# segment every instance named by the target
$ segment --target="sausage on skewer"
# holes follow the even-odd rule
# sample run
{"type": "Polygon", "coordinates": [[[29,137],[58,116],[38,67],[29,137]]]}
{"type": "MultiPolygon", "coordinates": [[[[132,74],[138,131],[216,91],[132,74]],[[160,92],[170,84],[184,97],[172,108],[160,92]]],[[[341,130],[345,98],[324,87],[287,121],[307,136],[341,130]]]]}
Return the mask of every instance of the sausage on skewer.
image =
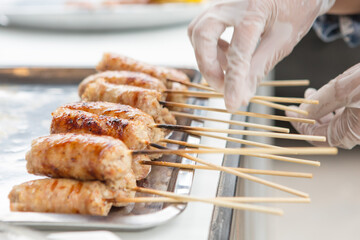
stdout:
{"type": "MultiPolygon", "coordinates": [[[[177,82],[166,81],[167,79],[171,79],[182,82],[191,82],[187,75],[183,72],[172,68],[166,67],[156,66],[140,61],[134,59],[123,55],[111,53],[104,53],[101,61],[97,65],[96,69],[101,72],[110,70],[139,72],[147,74],[162,81],[168,89],[175,90],[184,91],[188,90],[186,86],[177,82]]],[[[178,94],[168,94],[166,101],[185,103],[187,99],[183,96],[178,94]]]]}
{"type": "Polygon", "coordinates": [[[106,136],[98,136],[87,134],[76,134],[69,133],[65,134],[51,134],[53,135],[38,138],[32,141],[31,149],[26,153],[27,169],[29,173],[37,175],[43,175],[56,178],[60,177],[69,178],[73,178],[81,180],[97,180],[104,181],[118,179],[127,174],[131,169],[131,165],[132,157],[126,146],[122,141],[106,136]]]}
{"type": "MultiPolygon", "coordinates": [[[[157,142],[164,137],[164,132],[157,128],[153,128],[154,122],[153,118],[145,113],[135,108],[129,106],[105,102],[81,102],[79,103],[67,104],[59,108],[52,113],[53,117],[51,125],[51,133],[89,133],[97,135],[108,135],[122,140],[128,148],[136,150],[148,148],[148,145],[152,142],[157,142]]],[[[150,161],[150,158],[153,159],[161,157],[161,154],[148,156],[146,155],[138,155],[133,157],[132,166],[137,180],[143,179],[149,174],[151,167],[139,163],[139,161],[150,161]]]]}
{"type": "Polygon", "coordinates": [[[146,89],[150,89],[155,90],[159,92],[162,92],[167,89],[162,81],[147,74],[142,73],[138,72],[124,71],[105,71],[107,72],[102,72],[91,75],[85,78],[79,85],[78,90],[79,96],[81,96],[85,90],[87,85],[95,81],[100,78],[104,79],[106,82],[118,85],[125,85],[141,87],[146,89]]]}
{"type": "Polygon", "coordinates": [[[38,179],[14,186],[9,195],[11,211],[36,212],[42,212],[84,214],[104,216],[108,215],[112,205],[112,202],[115,197],[116,193],[108,188],[107,186],[99,181],[81,181],[69,179],[38,179]]]}
{"type": "Polygon", "coordinates": [[[69,132],[76,133],[89,133],[97,135],[105,135],[120,139],[131,149],[146,149],[151,142],[157,142],[165,136],[162,130],[152,127],[154,123],[153,119],[148,115],[128,106],[103,102],[98,102],[92,103],[88,103],[77,103],[64,105],[52,113],[51,133],[65,133],[69,132]]]}
{"type": "MultiPolygon", "coordinates": [[[[131,121],[138,121],[143,123],[148,126],[151,126],[155,124],[154,120],[151,116],[140,110],[136,108],[126,105],[108,102],[101,102],[79,102],[66,104],[61,107],[66,108],[73,110],[78,110],[87,112],[92,113],[97,115],[101,115],[109,117],[113,117],[117,118],[124,119],[131,121]]],[[[151,131],[147,134],[150,134],[151,141],[156,141],[157,138],[163,137],[161,131],[162,130],[151,128],[151,131]]]]}
{"type": "MultiPolygon", "coordinates": [[[[32,174],[57,178],[72,178],[85,181],[94,180],[105,182],[107,188],[115,193],[116,198],[134,197],[135,192],[128,190],[136,187],[136,177],[143,177],[144,171],[139,171],[134,174],[132,164],[132,157],[130,151],[122,141],[106,136],[99,136],[87,134],[76,134],[68,133],[66,134],[53,134],[49,136],[41,137],[34,140],[31,148],[26,155],[27,165],[28,172],[32,174]]],[[[123,204],[117,204],[115,200],[114,206],[120,206],[123,204]]]]}
{"type": "MultiPolygon", "coordinates": [[[[95,134],[109,135],[115,137],[119,137],[129,148],[134,150],[143,149],[148,146],[150,142],[154,143],[157,142],[164,137],[164,133],[168,133],[171,131],[152,127],[155,123],[152,117],[138,109],[127,105],[124,105],[107,102],[80,102],[76,103],[66,104],[59,108],[67,109],[68,111],[73,110],[71,116],[60,117],[56,114],[58,110],[53,113],[52,133],[63,133],[72,132],[76,133],[81,132],[85,132],[95,134]],[[122,119],[130,122],[136,130],[127,131],[128,135],[125,134],[117,135],[117,131],[121,131],[121,127],[113,129],[115,126],[107,124],[113,118],[122,119]],[[81,114],[80,110],[88,113],[97,115],[96,117],[81,114]],[[78,123],[82,123],[83,122],[92,122],[92,124],[81,124],[80,128],[78,123]],[[147,140],[144,142],[137,144],[138,138],[140,141],[147,140]],[[76,116],[81,119],[74,121],[76,116]],[[93,128],[94,123],[97,127],[93,128]],[[105,129],[101,128],[105,125],[105,129]],[[75,128],[73,125],[75,121],[75,128]],[[96,118],[99,121],[95,121],[96,118]],[[106,129],[112,129],[111,131],[106,129]],[[110,131],[113,134],[109,134],[110,131]]],[[[161,157],[161,154],[148,156],[146,155],[137,155],[133,157],[133,169],[136,174],[138,180],[145,178],[151,170],[150,166],[145,166],[138,161],[147,161],[161,157]]]]}
{"type": "MultiPolygon", "coordinates": [[[[106,216],[113,204],[117,207],[123,205],[115,200],[128,197],[133,197],[134,192],[130,191],[136,184],[134,175],[131,166],[128,155],[129,151],[124,144],[114,143],[112,137],[101,137],[103,140],[93,139],[98,137],[91,135],[60,134],[41,138],[33,141],[33,147],[26,156],[28,163],[27,167],[30,173],[55,177],[61,177],[61,179],[41,179],[15,186],[9,195],[12,211],[33,211],[46,212],[77,213],[106,216]],[[63,179],[63,177],[70,177],[86,181],[63,179]],[[123,154],[114,160],[114,156],[118,155],[119,151],[123,154]],[[96,179],[101,181],[88,181],[96,179]]],[[[57,110],[54,115],[61,116],[58,122],[52,121],[52,132],[66,127],[66,118],[64,114],[68,114],[69,126],[75,132],[89,131],[91,133],[113,135],[116,131],[111,127],[125,128],[129,131],[137,129],[126,126],[142,121],[127,121],[123,120],[119,123],[120,118],[110,115],[115,113],[111,110],[109,115],[96,113],[105,109],[96,109],[96,111],[86,111],[70,107],[57,110]],[[102,121],[96,121],[104,117],[107,121],[105,125],[101,125],[102,121]],[[84,129],[85,124],[90,128],[84,129]]],[[[164,123],[175,123],[174,117],[164,109],[160,109],[157,120],[164,123]]],[[[139,135],[140,129],[134,138],[129,139],[129,143],[139,135]]],[[[144,86],[154,89],[154,86],[147,85],[146,81],[144,86]]],[[[146,97],[141,99],[146,103],[146,97]]],[[[154,134],[162,138],[161,134],[154,134]]],[[[126,133],[122,131],[117,135],[126,133]]]]}
{"type": "MultiPolygon", "coordinates": [[[[167,89],[162,81],[147,74],[137,72],[123,71],[107,71],[94,74],[89,76],[82,81],[79,86],[78,91],[80,97],[83,94],[88,84],[92,83],[101,78],[105,80],[106,82],[117,85],[126,85],[139,87],[147,89],[155,90],[161,93],[162,100],[166,100],[172,102],[185,103],[187,100],[187,96],[180,94],[172,94],[163,92],[167,89]]],[[[176,82],[172,82],[171,90],[182,91],[187,91],[187,87],[183,85],[176,82]]]]}
{"type": "Polygon", "coordinates": [[[132,156],[122,152],[129,149],[122,141],[106,136],[99,136],[87,134],[77,134],[66,133],[62,134],[53,134],[49,136],[37,138],[33,141],[31,150],[26,154],[27,166],[28,172],[37,175],[43,175],[51,177],[73,177],[83,180],[93,180],[112,181],[120,178],[128,173],[129,169],[133,169],[136,180],[144,179],[149,173],[152,168],[142,164],[139,161],[150,161],[149,157],[145,155],[132,156]]]}
{"type": "Polygon", "coordinates": [[[161,93],[154,90],[151,90],[138,87],[123,85],[116,85],[108,83],[103,79],[98,79],[94,82],[89,84],[80,98],[84,101],[103,101],[108,102],[119,103],[132,106],[133,107],[138,108],[153,117],[156,123],[176,124],[175,117],[170,113],[168,109],[161,106],[159,102],[161,99],[161,93]]]}
{"type": "Polygon", "coordinates": [[[135,186],[135,177],[132,168],[132,157],[127,147],[122,141],[106,136],[98,136],[87,134],[77,134],[68,133],[64,134],[54,134],[33,140],[31,148],[26,155],[28,173],[58,178],[73,178],[81,180],[97,180],[104,181],[118,190],[123,190],[127,192],[128,186],[135,186]]]}
{"type": "MultiPolygon", "coordinates": [[[[144,130],[142,129],[146,135],[147,136],[138,136],[144,139],[148,140],[152,142],[156,142],[160,139],[164,137],[163,130],[161,129],[157,129],[152,127],[155,123],[153,118],[149,115],[142,111],[136,108],[132,107],[128,105],[119,104],[108,102],[99,102],[79,102],[66,104],[57,109],[66,109],[73,110],[82,111],[97,115],[103,118],[108,117],[123,119],[141,124],[141,128],[148,127],[144,130]]],[[[130,145],[128,147],[132,149],[130,145]]]]}
{"type": "Polygon", "coordinates": [[[190,81],[187,75],[183,72],[172,68],[156,66],[145,63],[119,54],[109,53],[104,53],[102,60],[98,64],[96,68],[98,71],[117,70],[121,70],[145,73],[151,76],[161,80],[170,90],[171,88],[171,82],[168,82],[167,79],[172,79],[180,81],[188,82],[190,81]]]}

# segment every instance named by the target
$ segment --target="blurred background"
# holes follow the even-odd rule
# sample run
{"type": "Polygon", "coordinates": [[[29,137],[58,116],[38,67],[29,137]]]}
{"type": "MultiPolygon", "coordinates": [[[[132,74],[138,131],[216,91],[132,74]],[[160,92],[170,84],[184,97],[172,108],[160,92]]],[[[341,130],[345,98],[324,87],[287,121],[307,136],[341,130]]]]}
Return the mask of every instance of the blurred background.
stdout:
{"type": "MultiPolygon", "coordinates": [[[[110,51],[130,56],[154,64],[197,68],[192,48],[187,36],[187,25],[210,3],[202,0],[93,0],[89,1],[65,0],[0,0],[0,67],[9,66],[95,66],[103,52],[110,51]]],[[[360,192],[359,188],[360,174],[359,148],[350,151],[342,150],[338,156],[324,157],[312,156],[308,158],[321,161],[323,167],[317,168],[273,162],[272,169],[279,170],[313,172],[315,177],[310,183],[305,180],[289,180],[282,178],[271,179],[309,193],[313,201],[312,205],[296,206],[280,206],[285,208],[286,217],[264,217],[251,213],[244,219],[249,222],[234,222],[235,227],[242,230],[241,239],[268,239],[272,240],[305,239],[360,239],[360,192]]],[[[275,80],[302,79],[311,79],[311,87],[317,89],[347,69],[360,61],[360,48],[350,48],[341,40],[329,43],[322,42],[311,30],[295,49],[291,55],[278,64],[272,75],[275,80]]],[[[306,88],[276,88],[273,93],[277,96],[302,97],[306,88]]],[[[277,140],[273,144],[287,146],[300,146],[298,142],[277,140]]],[[[276,125],[291,127],[290,124],[275,122],[276,125]]],[[[224,38],[230,39],[231,31],[225,33],[224,38]]],[[[256,195],[264,193],[248,190],[256,195]]],[[[248,184],[246,188],[253,188],[253,184],[248,184]]],[[[280,115],[284,112],[275,112],[280,115]]],[[[269,195],[274,196],[273,191],[269,195]]]]}
{"type": "MultiPolygon", "coordinates": [[[[286,214],[285,218],[268,219],[269,240],[290,239],[294,240],[307,239],[359,239],[360,231],[358,227],[360,223],[360,191],[358,187],[360,182],[360,150],[358,146],[351,150],[340,150],[338,156],[312,156],[308,158],[321,161],[321,166],[315,170],[305,166],[297,166],[296,171],[311,171],[315,174],[310,184],[302,184],[301,182],[275,178],[274,181],[285,184],[290,184],[311,194],[312,201],[311,206],[285,207],[286,214]]],[[[277,80],[305,78],[311,81],[310,87],[318,89],[354,65],[360,62],[360,48],[351,48],[341,39],[328,43],[324,42],[318,38],[314,31],[310,31],[295,48],[292,53],[276,66],[274,73],[277,80]]],[[[306,88],[274,88],[275,96],[285,96],[302,97],[306,88]]],[[[275,139],[274,144],[282,146],[292,146],[309,145],[294,141],[275,139]]],[[[290,170],[295,166],[273,161],[273,169],[290,170]]],[[[291,132],[296,132],[289,123],[276,121],[276,125],[291,128],[291,132]]],[[[275,114],[283,114],[279,110],[275,114]]],[[[252,235],[256,239],[256,234],[252,235]]]]}
{"type": "Polygon", "coordinates": [[[196,63],[192,48],[187,36],[187,24],[206,7],[207,3],[200,0],[96,0],[89,1],[75,0],[55,0],[51,1],[37,0],[0,0],[0,23],[2,27],[0,33],[0,65],[19,65],[23,64],[32,65],[65,65],[94,66],[101,57],[103,52],[108,51],[117,52],[155,64],[196,66],[196,63]]]}

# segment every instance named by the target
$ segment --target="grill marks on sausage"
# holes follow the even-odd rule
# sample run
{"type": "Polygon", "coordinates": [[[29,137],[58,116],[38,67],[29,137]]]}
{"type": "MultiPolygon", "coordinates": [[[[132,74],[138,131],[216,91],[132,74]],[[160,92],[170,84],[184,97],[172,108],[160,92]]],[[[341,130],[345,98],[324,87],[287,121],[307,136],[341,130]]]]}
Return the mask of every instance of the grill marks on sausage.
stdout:
{"type": "MultiPolygon", "coordinates": [[[[135,77],[128,77],[125,82],[126,85],[128,85],[134,82],[136,79],[135,77]]],[[[145,82],[143,79],[141,82],[145,82]]]]}
{"type": "MultiPolygon", "coordinates": [[[[68,193],[67,199],[69,199],[73,193],[74,194],[79,195],[83,186],[83,182],[79,181],[79,182],[72,184],[68,193]]],[[[72,211],[74,213],[79,213],[79,210],[75,208],[73,208],[72,211]]]]}
{"type": "Polygon", "coordinates": [[[130,121],[137,120],[145,123],[146,124],[153,125],[154,121],[152,117],[139,109],[132,107],[128,105],[124,105],[115,103],[105,102],[81,102],[77,103],[67,104],[62,107],[65,108],[75,110],[80,110],[84,111],[98,115],[103,115],[108,117],[112,117],[121,119],[125,119],[130,121]]]}
{"type": "Polygon", "coordinates": [[[52,183],[51,188],[51,190],[54,191],[58,183],[58,180],[56,180],[52,183]]]}
{"type": "Polygon", "coordinates": [[[112,199],[113,193],[109,193],[106,186],[102,183],[97,181],[91,181],[85,182],[69,179],[39,179],[14,186],[9,195],[10,203],[10,209],[13,211],[23,211],[46,212],[69,213],[87,214],[103,216],[107,215],[111,207],[112,203],[105,201],[108,197],[112,199]]]}
{"type": "Polygon", "coordinates": [[[122,118],[126,119],[133,120],[137,117],[144,117],[145,113],[140,110],[136,108],[134,108],[128,105],[125,105],[107,102],[79,102],[77,103],[73,103],[64,105],[63,107],[68,109],[85,111],[91,113],[112,117],[122,118]]]}
{"type": "Polygon", "coordinates": [[[123,119],[104,117],[101,116],[100,118],[106,118],[106,123],[107,125],[116,129],[117,129],[118,133],[120,139],[122,139],[126,136],[124,136],[124,132],[125,128],[129,125],[129,122],[123,119]]]}
{"type": "Polygon", "coordinates": [[[155,122],[160,123],[164,123],[165,119],[167,124],[172,124],[176,122],[175,117],[171,115],[169,111],[164,111],[164,109],[167,110],[161,106],[159,102],[162,98],[162,94],[154,90],[146,89],[138,87],[123,85],[119,85],[111,84],[106,82],[102,79],[98,79],[98,80],[88,85],[85,90],[81,97],[83,101],[101,101],[117,103],[128,105],[135,107],[140,109],[154,118],[155,122]]]}
{"type": "Polygon", "coordinates": [[[65,133],[69,132],[76,133],[90,133],[96,135],[107,135],[121,140],[131,149],[142,149],[146,148],[148,143],[155,142],[164,137],[162,130],[148,127],[155,125],[154,118],[138,109],[125,105],[115,103],[103,102],[89,102],[81,103],[77,103],[67,104],[57,109],[53,114],[53,120],[51,126],[51,133],[65,133]]]}
{"type": "Polygon", "coordinates": [[[141,102],[142,98],[139,98],[140,92],[135,92],[133,94],[134,96],[133,100],[134,98],[134,102],[135,106],[139,106],[142,105],[142,100],[141,102]]]}
{"type": "Polygon", "coordinates": [[[119,140],[115,139],[111,137],[86,134],[77,134],[68,133],[64,134],[53,134],[49,136],[39,138],[34,140],[30,151],[26,154],[27,166],[28,172],[38,175],[42,175],[61,178],[74,178],[84,180],[97,180],[106,181],[110,179],[119,179],[130,170],[132,161],[131,156],[125,144],[119,140]],[[75,164],[73,163],[74,159],[78,162],[75,164]]]}
{"type": "Polygon", "coordinates": [[[87,85],[99,79],[102,79],[109,83],[117,85],[124,85],[135,86],[153,90],[160,91],[166,90],[166,87],[162,81],[147,74],[139,72],[129,71],[107,71],[103,72],[100,72],[89,76],[82,81],[79,86],[79,95],[82,95],[87,85]]]}
{"type": "Polygon", "coordinates": [[[116,138],[123,139],[126,137],[124,133],[126,129],[129,124],[129,121],[125,119],[120,119],[112,117],[103,116],[99,116],[84,111],[78,110],[77,111],[65,108],[63,112],[57,111],[53,113],[53,118],[51,126],[51,133],[61,133],[70,132],[85,133],[89,133],[97,135],[105,135],[112,136],[116,138]]]}

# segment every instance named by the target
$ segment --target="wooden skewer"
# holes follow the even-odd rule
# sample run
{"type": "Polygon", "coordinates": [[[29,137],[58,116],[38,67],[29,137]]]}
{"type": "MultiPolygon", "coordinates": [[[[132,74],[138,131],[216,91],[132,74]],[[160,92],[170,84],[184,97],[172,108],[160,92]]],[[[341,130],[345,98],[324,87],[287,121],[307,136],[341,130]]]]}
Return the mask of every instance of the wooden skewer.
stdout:
{"type": "MultiPolygon", "coordinates": [[[[292,194],[302,197],[308,197],[308,194],[288,187],[259,178],[245,173],[234,170],[228,167],[221,166],[208,162],[196,157],[186,154],[184,153],[187,151],[181,151],[184,149],[182,149],[176,153],[178,155],[198,163],[211,167],[216,168],[216,169],[227,173],[232,174],[238,177],[262,184],[279,190],[292,194]]],[[[154,144],[158,148],[163,148],[160,150],[166,151],[166,149],[163,149],[164,147],[154,144]]],[[[154,146],[154,145],[151,144],[151,146],[154,146]]]]}
{"type": "MultiPolygon", "coordinates": [[[[276,81],[264,81],[259,84],[259,86],[271,86],[275,87],[294,86],[307,86],[311,83],[310,82],[309,80],[278,80],[276,81]]],[[[213,92],[216,92],[216,90],[208,86],[208,85],[192,83],[179,80],[172,79],[168,79],[168,81],[177,82],[186,86],[193,87],[199,89],[205,90],[213,92]]]]}
{"type": "Polygon", "coordinates": [[[298,80],[280,80],[268,81],[264,81],[260,82],[259,86],[268,86],[279,87],[296,86],[308,86],[310,83],[310,81],[306,79],[300,79],[298,80]]]}
{"type": "MultiPolygon", "coordinates": [[[[313,175],[309,173],[293,172],[282,171],[264,170],[255,169],[241,168],[230,168],[232,169],[240,172],[252,174],[269,175],[277,176],[292,177],[307,178],[311,178],[314,176],[313,175]]],[[[199,165],[187,164],[176,163],[160,161],[138,161],[142,164],[154,166],[160,166],[173,167],[185,169],[193,169],[212,170],[219,170],[217,169],[212,167],[199,165]]]]}
{"type": "Polygon", "coordinates": [[[316,136],[297,134],[276,133],[272,132],[254,131],[248,130],[226,129],[209,128],[203,127],[194,127],[182,125],[159,124],[155,124],[154,127],[169,129],[177,131],[193,130],[195,131],[216,132],[220,133],[237,134],[241,135],[258,136],[270,137],[277,138],[288,139],[299,140],[326,142],[326,137],[322,136],[316,136]]]}
{"type": "MultiPolygon", "coordinates": [[[[337,148],[331,147],[292,147],[288,148],[283,148],[279,149],[271,148],[234,148],[212,149],[178,149],[176,150],[172,149],[150,150],[131,150],[132,154],[178,154],[187,153],[208,154],[217,153],[228,154],[233,155],[234,154],[238,155],[256,153],[254,154],[270,154],[293,155],[336,155],[338,152],[337,148]]],[[[157,144],[150,144],[151,146],[155,146],[157,144]]]]}
{"type": "Polygon", "coordinates": [[[202,92],[198,91],[180,90],[173,90],[169,89],[167,90],[163,90],[164,93],[173,94],[179,94],[185,96],[191,97],[206,98],[222,98],[225,96],[221,93],[217,92],[202,92]]]}
{"type": "MultiPolygon", "coordinates": [[[[250,100],[250,102],[267,106],[272,108],[286,111],[290,111],[305,115],[308,115],[308,112],[300,109],[294,108],[287,106],[275,103],[254,98],[250,100]]],[[[169,90],[165,90],[168,92],[172,91],[170,92],[177,94],[183,94],[183,95],[191,97],[191,96],[196,97],[222,97],[224,96],[220,93],[199,92],[195,91],[183,91],[169,90]]]]}
{"type": "MultiPolygon", "coordinates": [[[[307,99],[301,98],[280,97],[264,96],[253,96],[252,100],[256,99],[274,102],[293,103],[300,103],[315,104],[319,104],[318,100],[307,99]]],[[[180,94],[184,96],[188,96],[195,97],[204,98],[215,97],[222,98],[225,96],[221,93],[215,92],[209,92],[191,91],[185,90],[187,91],[177,90],[164,90],[163,92],[167,93],[176,94],[180,94]]]]}
{"type": "Polygon", "coordinates": [[[189,143],[184,141],[181,141],[172,139],[168,139],[164,138],[166,139],[160,139],[159,142],[163,142],[173,144],[175,144],[188,147],[192,148],[196,148],[213,149],[217,149],[214,147],[208,146],[200,144],[189,143]]]}
{"type": "Polygon", "coordinates": [[[188,86],[204,90],[211,91],[216,91],[213,88],[205,86],[201,84],[192,83],[190,82],[186,82],[179,80],[171,79],[167,79],[168,81],[177,82],[186,86],[188,86]]]}
{"type": "Polygon", "coordinates": [[[152,189],[137,187],[136,186],[133,190],[144,193],[156,194],[161,196],[173,198],[180,201],[192,201],[208,203],[220,206],[225,207],[242,210],[247,210],[266,213],[278,215],[283,215],[283,211],[279,209],[266,207],[255,205],[246,204],[230,202],[231,201],[225,201],[217,199],[212,199],[195,197],[186,195],[182,195],[169,192],[156,190],[152,189]]]}
{"type": "MultiPolygon", "coordinates": [[[[313,124],[315,124],[315,120],[302,118],[298,118],[281,116],[265,114],[249,112],[241,111],[236,111],[231,114],[242,115],[252,117],[257,117],[261,118],[277,120],[281,121],[298,122],[313,124]]],[[[172,102],[162,101],[158,101],[162,104],[166,106],[178,107],[185,108],[195,109],[211,111],[227,113],[230,113],[225,109],[217,108],[201,106],[197,105],[188,104],[172,102]]]]}
{"type": "MultiPolygon", "coordinates": [[[[225,201],[236,202],[240,203],[244,202],[251,203],[309,203],[311,202],[310,198],[286,198],[266,197],[219,197],[210,199],[217,199],[225,201]]],[[[136,197],[134,198],[123,198],[122,197],[121,202],[128,203],[151,203],[158,202],[179,203],[190,202],[190,200],[187,201],[174,199],[175,198],[161,197],[136,197]]]]}
{"type": "Polygon", "coordinates": [[[295,103],[302,104],[300,103],[313,104],[319,104],[319,101],[317,100],[308,99],[300,98],[291,98],[279,97],[261,96],[254,96],[253,99],[257,99],[262,100],[274,102],[291,103],[295,103]]]}
{"type": "MultiPolygon", "coordinates": [[[[302,159],[281,156],[269,154],[255,154],[249,153],[251,154],[243,154],[243,155],[256,157],[269,159],[283,161],[303,164],[315,166],[319,167],[321,162],[302,159]]],[[[169,139],[162,139],[159,141],[169,143],[176,144],[189,147],[199,148],[212,149],[217,149],[215,148],[198,144],[193,144],[182,141],[180,141],[169,139]]],[[[275,147],[276,146],[270,145],[271,146],[275,147]]]]}
{"type": "Polygon", "coordinates": [[[308,112],[307,111],[296,108],[294,108],[287,106],[270,102],[262,100],[256,99],[252,99],[250,102],[263,105],[276,109],[278,109],[286,111],[290,111],[298,113],[304,115],[308,116],[308,112]]]}
{"type": "Polygon", "coordinates": [[[190,134],[198,136],[202,136],[220,139],[232,142],[240,143],[241,144],[259,147],[264,148],[281,148],[283,147],[267,144],[258,142],[247,140],[237,138],[221,136],[202,132],[194,131],[187,130],[186,132],[190,134]]]}
{"type": "MultiPolygon", "coordinates": [[[[301,79],[297,80],[280,80],[264,81],[259,84],[261,86],[271,86],[278,87],[295,86],[308,86],[310,83],[310,81],[305,79],[301,79]]],[[[209,86],[209,85],[205,80],[199,85],[209,86]]]]}
{"type": "MultiPolygon", "coordinates": [[[[181,149],[180,152],[176,153],[178,155],[186,158],[198,163],[215,168],[221,171],[229,173],[242,178],[262,184],[263,184],[270,187],[302,197],[308,197],[308,194],[302,192],[282,185],[278,184],[259,178],[249,175],[248,174],[236,171],[230,168],[221,166],[214,164],[208,162],[193,156],[184,153],[184,151],[181,152],[181,149]]],[[[155,147],[160,148],[164,150],[164,147],[155,144],[155,147]]]]}
{"type": "Polygon", "coordinates": [[[269,126],[267,125],[250,123],[246,122],[229,120],[224,120],[213,118],[195,115],[181,112],[171,111],[171,112],[174,116],[183,117],[199,120],[203,120],[219,122],[228,123],[232,125],[244,126],[245,127],[262,129],[272,131],[280,132],[289,133],[289,129],[280,127],[269,126]]]}
{"type": "Polygon", "coordinates": [[[288,162],[300,164],[309,165],[313,166],[320,167],[321,163],[319,161],[315,161],[309,160],[301,159],[290,157],[281,156],[277,155],[269,154],[261,154],[263,153],[256,154],[252,154],[250,153],[245,155],[249,156],[275,160],[288,162]]]}
{"type": "MultiPolygon", "coordinates": [[[[199,148],[212,149],[216,149],[216,148],[200,144],[196,144],[190,143],[183,141],[176,140],[170,139],[166,139],[160,139],[159,142],[165,142],[167,143],[180,145],[195,148],[199,148]]],[[[281,148],[283,147],[279,147],[272,145],[260,143],[259,142],[257,147],[261,147],[276,148],[281,148]]],[[[254,143],[256,143],[255,141],[254,143]]]]}

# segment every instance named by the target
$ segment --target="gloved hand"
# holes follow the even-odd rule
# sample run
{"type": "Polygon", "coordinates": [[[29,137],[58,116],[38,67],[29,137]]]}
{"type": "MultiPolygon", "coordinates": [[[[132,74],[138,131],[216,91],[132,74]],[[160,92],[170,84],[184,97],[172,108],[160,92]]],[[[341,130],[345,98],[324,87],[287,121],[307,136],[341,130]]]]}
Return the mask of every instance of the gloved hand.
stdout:
{"type": "Polygon", "coordinates": [[[255,93],[258,82],[281,60],[291,52],[294,47],[309,30],[317,16],[327,12],[336,0],[221,0],[216,2],[198,17],[189,25],[188,34],[194,49],[199,69],[212,87],[219,91],[224,92],[226,107],[232,111],[237,109],[242,105],[247,105],[250,99],[255,93]],[[227,27],[235,27],[231,43],[226,42],[220,38],[227,27]]]}
{"type": "MultiPolygon", "coordinates": [[[[321,88],[317,91],[314,89],[308,89],[305,93],[305,98],[320,100],[318,105],[302,104],[301,103],[300,108],[309,112],[308,117],[317,121],[315,125],[300,123],[292,123],[299,133],[311,135],[321,135],[327,137],[327,143],[312,142],[315,145],[327,145],[350,149],[356,145],[360,144],[360,64],[357,64],[321,88]]],[[[285,115],[292,117],[301,117],[295,113],[287,111],[285,115]]]]}

